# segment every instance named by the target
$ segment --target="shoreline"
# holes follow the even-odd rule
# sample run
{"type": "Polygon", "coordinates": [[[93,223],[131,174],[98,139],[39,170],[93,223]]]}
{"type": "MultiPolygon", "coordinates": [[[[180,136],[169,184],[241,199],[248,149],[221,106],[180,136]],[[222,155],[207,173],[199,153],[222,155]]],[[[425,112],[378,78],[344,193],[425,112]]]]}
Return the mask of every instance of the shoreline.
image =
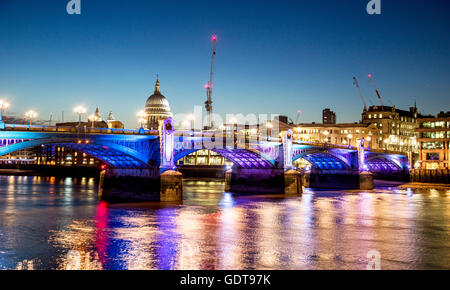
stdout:
{"type": "MultiPolygon", "coordinates": [[[[401,189],[450,189],[450,184],[431,183],[413,182],[407,182],[407,183],[395,181],[375,180],[375,187],[395,187],[401,189]]],[[[41,172],[33,170],[23,169],[0,169],[0,176],[10,175],[11,176],[47,176],[60,175],[67,176],[64,174],[55,174],[55,172],[41,172]]],[[[218,180],[218,178],[201,178],[206,179],[211,181],[218,180]]],[[[186,180],[193,179],[197,179],[194,177],[187,177],[186,180]]],[[[78,172],[77,176],[81,175],[78,172]]],[[[69,176],[74,176],[72,175],[66,175],[69,176]]]]}
{"type": "Polygon", "coordinates": [[[450,189],[450,184],[430,183],[414,182],[410,182],[408,183],[407,183],[397,186],[397,188],[404,189],[450,189]]]}

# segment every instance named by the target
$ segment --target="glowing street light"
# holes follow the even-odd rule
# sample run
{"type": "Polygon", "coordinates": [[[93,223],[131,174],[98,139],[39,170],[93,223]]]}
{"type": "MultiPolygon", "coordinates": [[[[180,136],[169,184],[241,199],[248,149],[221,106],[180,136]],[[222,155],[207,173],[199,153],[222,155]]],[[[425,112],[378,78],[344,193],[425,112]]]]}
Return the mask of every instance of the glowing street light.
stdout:
{"type": "Polygon", "coordinates": [[[269,121],[266,125],[267,129],[267,140],[270,140],[271,134],[271,129],[273,128],[273,124],[270,122],[269,121]]]}
{"type": "Polygon", "coordinates": [[[365,147],[370,148],[370,142],[372,138],[369,136],[368,135],[365,139],[367,142],[367,146],[365,147]]]}
{"type": "Polygon", "coordinates": [[[191,131],[193,131],[194,125],[193,123],[195,119],[195,116],[191,113],[192,114],[188,114],[184,123],[189,123],[190,132],[191,131]]]}
{"type": "Polygon", "coordinates": [[[32,124],[32,119],[36,117],[37,117],[37,113],[35,111],[31,110],[27,111],[25,114],[25,118],[29,119],[30,125],[32,124]]]}
{"type": "Polygon", "coordinates": [[[5,110],[9,107],[9,103],[5,102],[7,101],[1,100],[0,101],[0,121],[2,121],[2,115],[5,110]]]}
{"type": "Polygon", "coordinates": [[[85,114],[87,109],[82,106],[78,106],[74,108],[74,112],[79,115],[79,127],[81,127],[81,122],[82,114],[85,114]]]}
{"type": "Polygon", "coordinates": [[[92,128],[94,128],[94,123],[96,118],[94,114],[92,114],[88,117],[88,121],[89,119],[92,123],[92,128]]]}
{"type": "Polygon", "coordinates": [[[143,127],[145,121],[145,117],[146,117],[145,111],[142,110],[138,112],[137,115],[140,125],[140,128],[144,128],[143,127]]]}
{"type": "Polygon", "coordinates": [[[384,141],[383,141],[385,145],[385,150],[387,150],[388,142],[389,144],[389,139],[384,139],[384,141]]]}
{"type": "Polygon", "coordinates": [[[190,123],[191,125],[190,121],[186,120],[185,119],[182,123],[183,127],[187,127],[186,128],[190,127],[190,123]]]}
{"type": "Polygon", "coordinates": [[[351,140],[353,136],[351,135],[353,134],[348,134],[347,136],[349,144],[350,147],[351,145],[351,140]]]}

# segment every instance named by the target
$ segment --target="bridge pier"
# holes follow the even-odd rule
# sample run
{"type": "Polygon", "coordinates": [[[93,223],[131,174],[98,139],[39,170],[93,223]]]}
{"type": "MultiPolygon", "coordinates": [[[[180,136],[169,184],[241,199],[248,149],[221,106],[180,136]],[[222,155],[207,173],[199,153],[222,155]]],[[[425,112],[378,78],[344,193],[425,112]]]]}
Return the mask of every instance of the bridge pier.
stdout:
{"type": "Polygon", "coordinates": [[[225,181],[225,191],[229,191],[238,193],[255,194],[287,194],[289,195],[302,193],[302,181],[300,172],[293,170],[286,171],[282,168],[260,169],[254,169],[234,168],[227,171],[225,181]]]}
{"type": "Polygon", "coordinates": [[[160,181],[161,179],[160,188],[160,201],[169,202],[178,202],[183,200],[183,183],[182,178],[183,178],[182,174],[178,171],[172,170],[167,170],[161,174],[160,181]]]}
{"type": "Polygon", "coordinates": [[[370,172],[366,171],[359,173],[359,182],[360,186],[359,189],[366,190],[370,190],[374,189],[374,185],[373,174],[370,172]]]}
{"type": "Polygon", "coordinates": [[[172,202],[183,201],[182,173],[170,170],[160,173],[160,168],[134,169],[109,168],[101,173],[99,185],[99,196],[105,200],[118,201],[157,201],[172,202]]]}
{"type": "Polygon", "coordinates": [[[314,169],[305,172],[303,176],[303,183],[305,187],[316,188],[344,189],[357,189],[370,190],[374,188],[373,177],[372,173],[368,172],[360,172],[357,170],[325,170],[314,169]]]}

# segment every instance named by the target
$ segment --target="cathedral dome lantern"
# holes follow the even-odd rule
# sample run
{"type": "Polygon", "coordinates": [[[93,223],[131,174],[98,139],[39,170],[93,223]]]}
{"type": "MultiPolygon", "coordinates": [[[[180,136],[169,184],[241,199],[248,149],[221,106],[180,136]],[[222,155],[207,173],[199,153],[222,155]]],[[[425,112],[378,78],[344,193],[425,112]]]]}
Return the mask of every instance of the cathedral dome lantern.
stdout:
{"type": "Polygon", "coordinates": [[[173,115],[170,110],[170,106],[168,101],[165,96],[161,94],[160,88],[159,77],[157,76],[155,87],[154,94],[149,97],[146,102],[145,107],[145,114],[147,123],[146,124],[147,129],[154,130],[158,129],[159,120],[162,120],[173,117],[173,115]]]}

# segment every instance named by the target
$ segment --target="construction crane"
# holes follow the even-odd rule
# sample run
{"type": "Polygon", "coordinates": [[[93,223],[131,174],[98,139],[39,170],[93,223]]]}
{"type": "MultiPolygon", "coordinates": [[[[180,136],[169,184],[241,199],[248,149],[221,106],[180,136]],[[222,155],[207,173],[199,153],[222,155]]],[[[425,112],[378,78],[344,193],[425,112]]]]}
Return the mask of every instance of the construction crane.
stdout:
{"type": "Polygon", "coordinates": [[[357,77],[353,77],[354,83],[354,84],[357,88],[363,104],[364,106],[364,111],[367,111],[367,106],[362,93],[360,87],[356,78],[357,77]]]}
{"type": "Polygon", "coordinates": [[[368,76],[369,80],[371,83],[375,91],[380,102],[382,107],[384,107],[384,106],[381,96],[378,91],[372,78],[372,76],[370,73],[368,76]]]}
{"type": "Polygon", "coordinates": [[[212,96],[213,84],[214,70],[214,66],[216,51],[216,44],[217,36],[213,35],[212,38],[213,46],[212,51],[211,62],[210,77],[209,82],[205,86],[207,97],[207,99],[205,103],[205,107],[207,114],[207,124],[204,129],[212,129],[214,125],[212,119],[212,110],[213,112],[212,103],[212,96]]]}
{"type": "Polygon", "coordinates": [[[301,116],[302,112],[303,111],[299,110],[297,112],[296,120],[295,124],[298,124],[300,116],[301,116]]]}

